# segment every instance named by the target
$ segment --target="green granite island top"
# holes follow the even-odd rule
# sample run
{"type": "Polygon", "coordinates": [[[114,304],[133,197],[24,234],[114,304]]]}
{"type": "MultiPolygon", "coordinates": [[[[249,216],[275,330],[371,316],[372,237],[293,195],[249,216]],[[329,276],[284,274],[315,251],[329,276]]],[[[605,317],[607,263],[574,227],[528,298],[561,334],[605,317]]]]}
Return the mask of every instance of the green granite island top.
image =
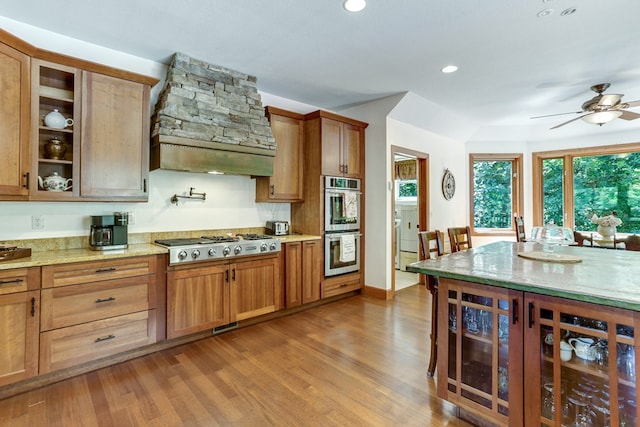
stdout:
{"type": "Polygon", "coordinates": [[[407,271],[460,280],[569,299],[640,311],[640,252],[572,246],[552,246],[529,242],[524,243],[506,242],[493,243],[448,255],[435,259],[419,261],[407,265],[407,271]],[[561,263],[533,260],[518,256],[518,252],[549,251],[579,257],[583,261],[575,263],[561,263]]]}

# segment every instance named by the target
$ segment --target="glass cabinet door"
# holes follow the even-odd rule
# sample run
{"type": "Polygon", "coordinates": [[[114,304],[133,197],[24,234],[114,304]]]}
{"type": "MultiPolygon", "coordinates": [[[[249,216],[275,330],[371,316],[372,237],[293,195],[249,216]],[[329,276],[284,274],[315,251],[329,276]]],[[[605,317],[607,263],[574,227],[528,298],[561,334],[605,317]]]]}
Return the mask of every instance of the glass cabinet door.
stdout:
{"type": "Polygon", "coordinates": [[[438,395],[478,415],[503,425],[510,425],[510,418],[518,417],[521,412],[522,393],[521,372],[521,330],[519,300],[522,294],[496,288],[441,278],[438,291],[440,307],[447,307],[440,311],[438,338],[438,395]],[[512,411],[512,405],[517,405],[517,409],[512,411]]]}
{"type": "Polygon", "coordinates": [[[530,401],[525,401],[527,426],[570,426],[583,427],[636,426],[638,417],[636,401],[636,345],[634,335],[636,324],[633,312],[612,308],[548,297],[526,295],[525,302],[528,311],[525,329],[525,372],[531,372],[525,379],[525,390],[540,390],[531,394],[530,401]]]}

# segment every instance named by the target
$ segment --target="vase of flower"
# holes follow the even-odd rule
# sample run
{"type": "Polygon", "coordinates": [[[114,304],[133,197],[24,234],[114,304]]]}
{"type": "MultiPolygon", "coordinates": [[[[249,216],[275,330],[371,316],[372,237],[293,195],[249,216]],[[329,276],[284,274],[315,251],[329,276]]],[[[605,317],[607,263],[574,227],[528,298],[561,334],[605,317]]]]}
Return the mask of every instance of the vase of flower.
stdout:
{"type": "Polygon", "coordinates": [[[616,233],[616,226],[608,226],[598,225],[597,228],[597,232],[604,238],[609,239],[613,239],[616,233]]]}

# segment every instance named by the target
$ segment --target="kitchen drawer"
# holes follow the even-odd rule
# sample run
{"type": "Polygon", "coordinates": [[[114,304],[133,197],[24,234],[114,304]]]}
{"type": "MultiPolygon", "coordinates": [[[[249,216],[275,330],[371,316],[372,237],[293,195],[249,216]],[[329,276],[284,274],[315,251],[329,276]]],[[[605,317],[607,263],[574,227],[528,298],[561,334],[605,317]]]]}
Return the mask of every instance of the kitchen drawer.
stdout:
{"type": "Polygon", "coordinates": [[[326,298],[348,292],[361,289],[360,278],[355,280],[342,282],[340,281],[331,282],[325,281],[322,285],[322,298],[326,298]]]}
{"type": "Polygon", "coordinates": [[[120,315],[149,309],[149,289],[155,276],[138,277],[79,285],[42,289],[41,294],[42,305],[41,312],[41,331],[64,327],[120,315]]]}
{"type": "Polygon", "coordinates": [[[0,271],[0,295],[26,291],[40,288],[40,267],[32,267],[30,268],[20,268],[0,271]]]}
{"type": "Polygon", "coordinates": [[[93,360],[109,356],[146,345],[155,343],[155,309],[111,318],[41,333],[40,338],[40,374],[73,366],[93,360]]]}
{"type": "Polygon", "coordinates": [[[122,258],[103,261],[66,264],[47,266],[42,266],[42,287],[45,288],[87,283],[93,282],[154,274],[156,269],[156,257],[152,256],[142,257],[122,258]]]}

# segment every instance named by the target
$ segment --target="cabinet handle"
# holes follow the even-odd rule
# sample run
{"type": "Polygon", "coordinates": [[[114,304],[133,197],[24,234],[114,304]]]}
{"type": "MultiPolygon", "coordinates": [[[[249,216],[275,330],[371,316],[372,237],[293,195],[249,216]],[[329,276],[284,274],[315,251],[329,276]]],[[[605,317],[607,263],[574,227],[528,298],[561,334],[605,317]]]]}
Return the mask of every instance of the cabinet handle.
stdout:
{"type": "Polygon", "coordinates": [[[225,282],[229,282],[229,271],[228,268],[225,272],[225,282]]]}
{"type": "Polygon", "coordinates": [[[346,287],[349,285],[345,283],[342,284],[341,283],[339,287],[342,288],[346,287]]]}
{"type": "Polygon", "coordinates": [[[534,315],[534,305],[531,301],[528,306],[529,310],[529,315],[528,324],[529,328],[532,328],[534,323],[533,317],[534,315]]]}
{"type": "Polygon", "coordinates": [[[512,301],[512,324],[514,325],[517,323],[518,319],[518,311],[517,313],[518,306],[517,299],[514,298],[512,301]]]}
{"type": "Polygon", "coordinates": [[[95,300],[95,303],[102,303],[106,302],[115,301],[116,299],[116,298],[112,296],[107,298],[101,299],[99,298],[95,300]]]}
{"type": "Polygon", "coordinates": [[[104,337],[100,337],[96,338],[94,342],[96,343],[113,339],[115,338],[115,335],[111,334],[104,337]]]}
{"type": "Polygon", "coordinates": [[[29,183],[30,173],[28,172],[24,174],[25,182],[26,183],[22,186],[26,189],[29,189],[29,183]]]}
{"type": "Polygon", "coordinates": [[[232,280],[235,281],[236,279],[236,270],[234,267],[232,270],[232,280]]]}
{"type": "Polygon", "coordinates": [[[271,185],[270,188],[270,194],[273,195],[275,194],[275,185],[271,185]]]}
{"type": "Polygon", "coordinates": [[[143,179],[143,192],[146,193],[147,193],[147,179],[145,179],[147,178],[143,179]]]}
{"type": "Polygon", "coordinates": [[[116,269],[115,267],[112,267],[108,268],[98,269],[97,268],[96,273],[102,273],[116,271],[116,269]]]}
{"type": "Polygon", "coordinates": [[[23,279],[19,279],[19,278],[17,279],[4,281],[0,281],[0,285],[15,283],[18,283],[23,282],[23,279]]]}
{"type": "Polygon", "coordinates": [[[35,297],[32,297],[31,300],[31,316],[34,317],[35,317],[35,304],[36,300],[35,297]]]}

